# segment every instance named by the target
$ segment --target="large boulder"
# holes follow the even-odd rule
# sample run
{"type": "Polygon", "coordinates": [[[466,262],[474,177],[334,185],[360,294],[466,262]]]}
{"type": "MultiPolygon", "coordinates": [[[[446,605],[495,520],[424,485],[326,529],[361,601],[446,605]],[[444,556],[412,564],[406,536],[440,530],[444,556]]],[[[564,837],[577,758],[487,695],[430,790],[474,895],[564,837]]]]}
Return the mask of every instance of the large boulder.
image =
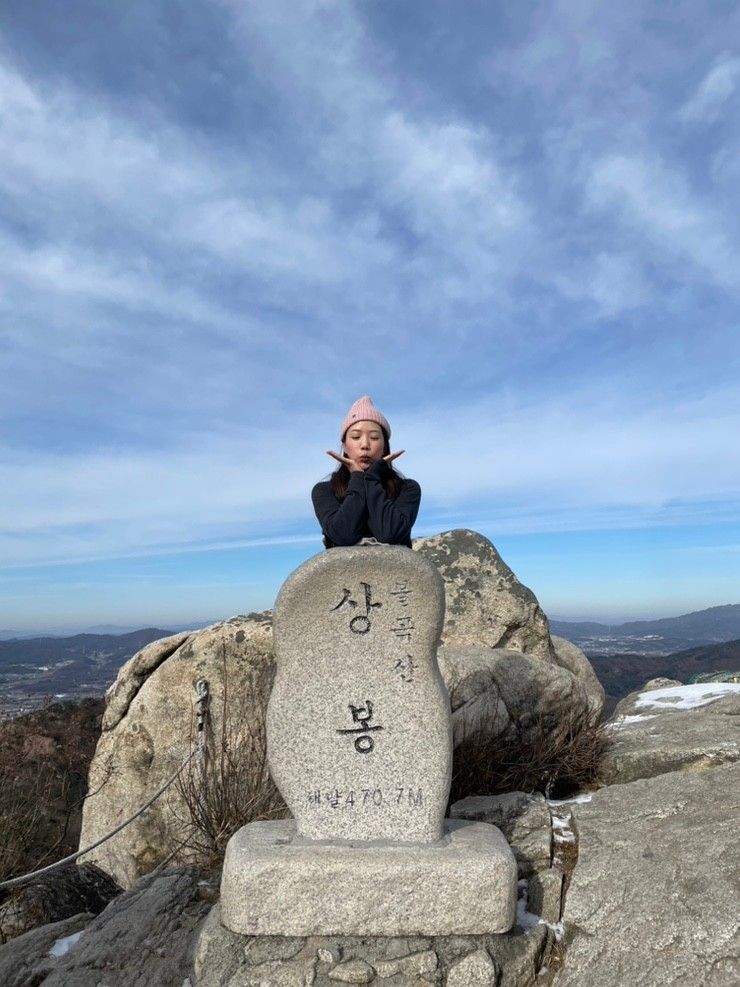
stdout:
{"type": "Polygon", "coordinates": [[[579,678],[565,668],[515,650],[472,647],[443,647],[438,650],[439,666],[449,690],[453,719],[453,734],[456,746],[466,738],[484,731],[485,735],[505,737],[516,726],[518,736],[526,736],[530,730],[554,730],[560,725],[587,720],[592,710],[591,698],[579,678]]]}
{"type": "Polygon", "coordinates": [[[571,672],[579,682],[586,696],[590,711],[596,716],[602,713],[605,702],[605,691],[585,653],[576,644],[553,634],[551,640],[554,648],[556,664],[571,672]]]}
{"type": "Polygon", "coordinates": [[[572,807],[578,838],[578,859],[566,896],[564,915],[567,945],[564,966],[555,980],[556,987],[608,987],[631,984],[652,987],[689,984],[693,987],[726,987],[740,982],[740,929],[737,922],[740,869],[737,851],[737,793],[740,789],[740,764],[734,763],[699,772],[676,771],[604,788],[592,794],[590,801],[574,802],[572,807]]]}
{"type": "Polygon", "coordinates": [[[433,536],[415,539],[412,547],[436,566],[445,583],[446,611],[441,643],[448,647],[464,647],[471,646],[514,649],[553,663],[556,659],[547,619],[532,591],[520,583],[489,540],[479,533],[466,529],[457,529],[433,536]]]}
{"type": "MultiPolygon", "coordinates": [[[[414,549],[431,561],[442,575],[445,586],[446,610],[441,642],[446,658],[444,675],[452,674],[455,656],[459,655],[463,666],[454,675],[454,681],[459,682],[468,663],[465,657],[473,649],[483,652],[487,649],[503,655],[516,652],[540,663],[534,687],[548,680],[548,669],[558,684],[548,688],[557,692],[570,691],[574,694],[575,712],[579,713],[584,702],[595,718],[604,707],[605,693],[587,657],[577,646],[562,638],[551,636],[547,619],[533,592],[519,581],[489,540],[479,533],[466,529],[457,529],[433,536],[415,539],[414,549]],[[558,673],[561,668],[568,674],[564,676],[558,673]],[[573,682],[571,689],[564,684],[569,681],[573,682]]],[[[496,690],[489,695],[480,697],[478,712],[484,719],[490,712],[496,725],[503,711],[497,701],[496,690]]],[[[469,729],[475,718],[475,710],[471,707],[469,729]]]]}
{"type": "MultiPolygon", "coordinates": [[[[274,675],[270,614],[239,616],[187,635],[177,635],[149,645],[124,665],[108,694],[102,734],[89,773],[90,794],[84,805],[80,847],[91,845],[135,813],[174,775],[192,753],[197,742],[196,704],[198,680],[207,681],[210,698],[210,728],[206,746],[217,759],[225,743],[229,750],[251,755],[253,777],[243,780],[255,789],[269,784],[264,755],[264,715],[274,675]]],[[[97,863],[127,889],[186,840],[192,828],[187,805],[180,787],[175,783],[132,823],[84,858],[97,863]]],[[[198,779],[190,771],[194,758],[180,777],[198,779]]]]}
{"type": "Polygon", "coordinates": [[[613,742],[602,763],[601,777],[606,784],[625,783],[674,771],[697,771],[740,760],[740,734],[737,729],[740,713],[740,683],[700,683],[685,685],[677,681],[661,678],[649,681],[641,690],[631,693],[619,703],[609,723],[613,742]]]}

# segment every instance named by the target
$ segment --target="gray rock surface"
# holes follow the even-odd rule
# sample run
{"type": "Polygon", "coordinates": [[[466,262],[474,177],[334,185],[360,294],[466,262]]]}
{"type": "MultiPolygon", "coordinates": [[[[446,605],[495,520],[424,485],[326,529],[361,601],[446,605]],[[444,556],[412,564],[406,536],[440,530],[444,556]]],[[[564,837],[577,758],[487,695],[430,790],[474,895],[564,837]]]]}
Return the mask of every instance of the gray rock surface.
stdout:
{"type": "Polygon", "coordinates": [[[609,723],[614,744],[605,756],[602,767],[602,780],[608,785],[623,783],[676,771],[700,771],[724,763],[740,760],[740,689],[735,685],[708,683],[685,686],[672,680],[650,680],[642,689],[627,696],[619,703],[609,723]],[[684,701],[704,703],[692,708],[680,708],[682,696],[684,701]]]}
{"type": "Polygon", "coordinates": [[[380,978],[387,978],[400,974],[406,976],[413,976],[420,977],[434,972],[438,965],[438,957],[433,949],[427,949],[391,959],[377,961],[374,965],[375,971],[380,978]]]}
{"type": "MultiPolygon", "coordinates": [[[[472,648],[454,648],[440,647],[437,654],[440,671],[448,689],[452,713],[453,744],[455,748],[472,736],[503,737],[512,729],[513,723],[499,686],[497,673],[501,668],[501,676],[505,678],[507,662],[515,667],[521,657],[519,652],[504,649],[472,648]]],[[[535,671],[539,671],[540,661],[535,664],[535,671]]]]}
{"type": "Polygon", "coordinates": [[[531,874],[526,881],[527,911],[548,923],[555,925],[561,921],[562,910],[564,875],[558,867],[553,866],[549,868],[542,868],[531,874]]]}
{"type": "Polygon", "coordinates": [[[108,731],[115,728],[128,711],[132,701],[147,678],[183,644],[194,635],[183,632],[152,642],[139,651],[123,665],[115,681],[108,690],[106,696],[106,706],[102,722],[103,730],[108,731]]]}
{"type": "MultiPolygon", "coordinates": [[[[194,987],[221,987],[232,982],[236,984],[248,983],[255,971],[264,970],[267,963],[280,963],[291,970],[291,976],[299,977],[310,971],[315,976],[314,987],[323,987],[337,983],[328,976],[339,964],[360,961],[376,971],[397,967],[394,976],[419,978],[415,972],[403,972],[418,968],[432,968],[430,953],[432,942],[449,942],[425,937],[388,937],[316,936],[303,938],[276,936],[249,936],[231,932],[222,925],[220,905],[215,905],[207,917],[197,936],[194,959],[194,987]]],[[[386,987],[393,987],[394,981],[385,980],[386,987]]],[[[434,970],[438,961],[434,955],[434,970]]]]}
{"type": "Polygon", "coordinates": [[[268,961],[241,972],[228,982],[228,987],[312,987],[315,983],[315,972],[316,964],[315,960],[296,960],[287,962],[281,961],[268,961]]]}
{"type": "MultiPolygon", "coordinates": [[[[267,784],[267,770],[260,735],[274,672],[270,615],[241,616],[188,635],[178,635],[150,644],[124,666],[106,697],[107,708],[103,731],[89,773],[90,794],[84,804],[80,847],[91,844],[135,812],[174,774],[190,752],[194,737],[195,683],[205,677],[210,687],[211,732],[208,738],[213,748],[221,739],[224,690],[228,693],[227,718],[231,739],[253,763],[254,785],[267,784]]],[[[83,859],[96,862],[126,889],[164,859],[177,846],[189,829],[190,821],[185,804],[174,785],[130,826],[83,859]]]]}
{"type": "Polygon", "coordinates": [[[699,772],[676,771],[598,790],[588,803],[572,805],[579,838],[579,856],[566,897],[564,916],[568,940],[564,966],[554,981],[557,987],[612,987],[636,983],[643,987],[727,987],[740,982],[740,864],[737,852],[740,764],[734,763],[699,772]]]}
{"type": "Polygon", "coordinates": [[[479,533],[466,529],[457,529],[433,536],[415,539],[413,549],[434,564],[445,582],[446,611],[441,643],[447,647],[466,647],[471,646],[514,649],[530,654],[547,662],[555,662],[555,654],[550,638],[548,621],[534,594],[516,578],[489,540],[479,533]]]}
{"type": "Polygon", "coordinates": [[[200,899],[197,872],[191,868],[179,868],[146,876],[130,891],[120,896],[86,926],[84,933],[72,950],[58,960],[52,971],[43,982],[44,987],[98,987],[101,983],[115,987],[181,987],[192,968],[191,951],[196,929],[211,907],[200,899]]]}
{"type": "Polygon", "coordinates": [[[586,694],[591,712],[596,716],[600,715],[603,709],[605,701],[605,691],[585,653],[576,645],[565,639],[551,634],[551,639],[554,649],[556,663],[571,672],[577,679],[586,694]]]}
{"type": "MultiPolygon", "coordinates": [[[[516,927],[511,935],[499,938],[488,944],[489,953],[502,973],[497,987],[534,987],[542,970],[547,971],[555,940],[553,932],[544,924],[532,924],[525,928],[516,927]]],[[[611,987],[617,987],[616,983],[611,987]]]]}
{"type": "MultiPolygon", "coordinates": [[[[88,931],[64,961],[64,981],[72,987],[99,982],[114,987],[139,987],[154,982],[182,987],[188,976],[193,987],[241,987],[259,984],[328,987],[352,981],[336,979],[352,972],[372,970],[375,987],[423,987],[423,983],[445,984],[456,964],[472,953],[487,952],[503,987],[528,987],[535,984],[537,972],[547,964],[554,937],[547,925],[537,924],[537,914],[552,922],[560,877],[552,868],[538,870],[520,885],[526,907],[509,933],[480,935],[386,937],[330,936],[295,937],[242,935],[228,931],[220,922],[220,905],[213,906],[202,924],[197,919],[208,906],[201,900],[207,892],[183,869],[161,877],[178,877],[172,886],[152,888],[150,894],[141,894],[157,877],[143,879],[135,889],[120,897],[92,926],[89,915],[78,923],[39,930],[43,942],[26,950],[21,969],[51,973],[56,963],[48,962],[47,951],[55,939],[88,923],[95,936],[86,942],[88,931]],[[191,949],[195,953],[193,970],[189,965],[191,949]],[[122,955],[128,958],[125,968],[119,968],[122,955]],[[154,979],[146,979],[151,968],[154,979]]],[[[529,797],[515,792],[499,809],[497,817],[508,826],[516,816],[516,805],[527,817],[529,797]]],[[[31,982],[22,981],[12,987],[31,987],[31,982]]],[[[15,970],[15,959],[6,969],[15,970]]]]}
{"type": "Polygon", "coordinates": [[[343,983],[358,984],[368,984],[374,979],[375,972],[371,966],[366,961],[359,959],[354,959],[341,962],[328,971],[327,975],[330,980],[343,983]]]}
{"type": "MultiPolygon", "coordinates": [[[[199,987],[220,987],[229,983],[236,974],[247,966],[248,960],[245,950],[245,945],[256,940],[231,932],[220,922],[220,906],[217,902],[210,910],[195,938],[193,963],[194,983],[199,987]]],[[[304,939],[295,939],[298,944],[296,949],[289,949],[275,959],[288,960],[304,947],[304,939]]]]}
{"type": "MultiPolygon", "coordinates": [[[[554,941],[553,931],[530,915],[524,925],[517,924],[509,933],[473,936],[423,937],[389,937],[317,936],[302,938],[271,936],[245,936],[225,930],[220,920],[220,905],[215,905],[199,932],[195,953],[193,987],[242,987],[246,985],[309,984],[313,987],[336,987],[337,983],[353,981],[338,979],[344,975],[372,976],[370,982],[376,987],[423,987],[428,984],[447,985],[455,968],[467,957],[478,955],[476,959],[457,968],[458,981],[468,971],[488,976],[492,967],[499,987],[534,987],[539,972],[548,965],[554,941]]],[[[474,981],[462,981],[469,987],[474,981]]]]}
{"type": "Polygon", "coordinates": [[[221,920],[228,929],[244,934],[305,936],[341,934],[385,936],[472,934],[507,931],[514,925],[517,888],[516,860],[500,831],[486,823],[446,820],[444,839],[434,844],[416,844],[310,841],[296,840],[293,820],[280,822],[254,822],[238,831],[227,845],[221,885],[221,920]]]}
{"type": "Polygon", "coordinates": [[[451,777],[452,755],[449,698],[435,658],[444,612],[444,589],[438,571],[425,559],[401,546],[362,545],[323,552],[303,563],[283,584],[276,602],[273,621],[277,671],[267,711],[268,762],[273,777],[296,822],[297,836],[311,839],[394,840],[422,844],[440,839],[451,777]]]}
{"type": "Polygon", "coordinates": [[[456,747],[466,738],[481,731],[490,736],[505,736],[515,724],[525,736],[528,729],[556,731],[573,720],[585,719],[591,714],[591,697],[578,678],[565,668],[516,651],[502,648],[460,647],[444,647],[438,650],[438,664],[448,687],[453,715],[453,739],[456,747]]]}
{"type": "Polygon", "coordinates": [[[496,967],[486,949],[478,949],[457,962],[451,968],[447,978],[447,987],[496,987],[498,979],[496,967]]]}
{"type": "Polygon", "coordinates": [[[540,869],[549,867],[552,859],[552,839],[550,811],[543,795],[539,793],[513,792],[495,796],[474,796],[455,802],[450,808],[450,817],[491,823],[502,831],[516,858],[520,875],[529,875],[540,869]]]}
{"type": "Polygon", "coordinates": [[[634,705],[637,698],[645,692],[666,688],[677,687],[684,685],[680,680],[664,677],[656,677],[646,682],[641,688],[631,693],[618,702],[613,713],[613,717],[634,713],[635,711],[634,705]]]}
{"type": "Polygon", "coordinates": [[[94,917],[91,913],[82,913],[54,923],[47,924],[27,932],[0,946],[0,983],[5,987],[37,987],[55,968],[59,960],[48,954],[57,942],[82,931],[94,917]]]}
{"type": "Polygon", "coordinates": [[[502,829],[516,857],[520,877],[516,925],[508,935],[490,937],[485,944],[500,973],[499,987],[521,987],[535,983],[541,970],[546,969],[555,939],[554,929],[561,920],[564,875],[553,840],[553,815],[548,803],[540,793],[511,792],[502,795],[473,797],[461,800],[452,806],[451,813],[455,817],[488,821],[502,829]]]}
{"type": "Polygon", "coordinates": [[[92,864],[70,864],[38,876],[22,885],[7,892],[0,891],[0,942],[37,927],[57,922],[84,912],[98,914],[122,890],[108,875],[92,864]]]}

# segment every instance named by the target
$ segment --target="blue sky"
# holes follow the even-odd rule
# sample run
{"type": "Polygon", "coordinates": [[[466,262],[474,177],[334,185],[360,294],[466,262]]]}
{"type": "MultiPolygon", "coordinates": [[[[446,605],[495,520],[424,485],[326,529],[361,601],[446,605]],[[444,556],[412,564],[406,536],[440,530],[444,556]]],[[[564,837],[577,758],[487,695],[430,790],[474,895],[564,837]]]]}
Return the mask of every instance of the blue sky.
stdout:
{"type": "Polygon", "coordinates": [[[171,626],[270,606],[283,577],[321,546],[309,499],[310,486],[332,468],[326,455],[349,403],[368,392],[391,421],[401,469],[423,485],[416,535],[469,526],[486,534],[551,615],[612,619],[671,614],[740,600],[739,299],[740,289],[740,8],[731,2],[400,3],[396,0],[112,3],[28,0],[0,13],[0,629],[73,629],[99,623],[171,626]]]}

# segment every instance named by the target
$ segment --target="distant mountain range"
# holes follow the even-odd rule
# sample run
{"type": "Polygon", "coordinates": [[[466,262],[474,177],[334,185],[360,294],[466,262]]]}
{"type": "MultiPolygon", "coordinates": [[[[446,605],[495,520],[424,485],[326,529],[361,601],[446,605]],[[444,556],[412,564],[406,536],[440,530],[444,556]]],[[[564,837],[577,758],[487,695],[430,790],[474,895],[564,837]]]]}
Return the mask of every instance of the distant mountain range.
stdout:
{"type": "Polygon", "coordinates": [[[65,638],[49,637],[0,641],[0,717],[32,709],[45,697],[78,699],[87,696],[100,696],[114,680],[120,667],[135,653],[152,641],[168,636],[173,632],[157,628],[147,628],[121,635],[80,634],[65,638]]]}
{"type": "Polygon", "coordinates": [[[589,657],[599,654],[629,653],[659,655],[666,655],[688,647],[706,645],[740,638],[740,604],[728,604],[670,618],[634,621],[611,625],[594,622],[575,622],[552,620],[550,626],[552,632],[571,641],[581,647],[589,657]]]}
{"type": "Polygon", "coordinates": [[[86,633],[63,637],[50,636],[0,641],[0,668],[5,669],[10,664],[21,664],[55,662],[71,658],[82,658],[100,653],[132,654],[152,641],[173,634],[173,631],[156,628],[144,628],[123,634],[90,634],[86,633]]]}
{"type": "MultiPolygon", "coordinates": [[[[551,630],[581,647],[589,657],[608,695],[608,710],[622,696],[639,687],[650,678],[665,676],[685,681],[695,673],[725,670],[736,671],[740,668],[740,604],[715,607],[678,617],[649,621],[634,621],[611,626],[594,622],[550,621],[551,630]]],[[[84,696],[100,696],[114,680],[120,668],[131,656],[151,642],[174,634],[173,630],[151,627],[120,633],[83,633],[65,637],[51,636],[0,640],[0,718],[33,708],[46,697],[78,699],[84,696]]],[[[192,628],[181,627],[177,630],[196,629],[205,625],[198,623],[192,628]]]]}
{"type": "MultiPolygon", "coordinates": [[[[140,625],[132,626],[127,626],[108,624],[102,624],[83,628],[71,634],[68,630],[51,631],[41,635],[36,631],[22,630],[0,629],[0,641],[49,638],[68,638],[72,636],[87,635],[114,635],[118,636],[137,632],[141,630],[140,625]]],[[[215,623],[224,618],[214,618],[210,620],[205,620],[182,625],[176,624],[177,631],[183,631],[196,630],[215,623]]]]}

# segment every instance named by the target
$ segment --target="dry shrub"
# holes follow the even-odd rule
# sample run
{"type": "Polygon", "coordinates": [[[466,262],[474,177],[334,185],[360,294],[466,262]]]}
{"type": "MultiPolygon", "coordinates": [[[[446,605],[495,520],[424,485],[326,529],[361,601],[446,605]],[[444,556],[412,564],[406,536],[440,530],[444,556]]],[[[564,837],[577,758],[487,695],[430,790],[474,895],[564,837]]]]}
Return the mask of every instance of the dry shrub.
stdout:
{"type": "Polygon", "coordinates": [[[256,722],[234,725],[228,699],[228,674],[224,647],[222,651],[223,691],[221,702],[221,724],[219,734],[214,736],[211,716],[207,713],[203,727],[205,737],[204,754],[201,758],[197,749],[197,727],[194,715],[191,733],[191,758],[174,785],[180,806],[170,801],[170,808],[181,827],[189,832],[180,845],[179,857],[193,861],[205,868],[217,867],[222,862],[228,840],[240,828],[249,822],[290,817],[289,812],[267,769],[265,720],[261,718],[256,722]]]}
{"type": "Polygon", "coordinates": [[[597,714],[570,714],[558,719],[552,715],[533,717],[525,723],[516,720],[504,735],[493,736],[478,732],[464,738],[454,751],[450,803],[469,796],[493,794],[514,791],[541,791],[548,797],[564,797],[580,789],[598,786],[600,766],[604,754],[612,742],[609,733],[597,714]]]}
{"type": "Polygon", "coordinates": [[[0,882],[32,869],[48,856],[49,851],[56,842],[47,809],[55,800],[55,778],[45,762],[33,761],[19,769],[17,764],[13,767],[5,761],[0,767],[0,786],[3,793],[3,803],[0,812],[0,882]]]}
{"type": "Polygon", "coordinates": [[[82,805],[87,791],[87,774],[100,731],[103,701],[98,699],[86,699],[77,704],[67,703],[50,704],[34,712],[0,724],[0,881],[34,870],[74,852],[79,838],[82,805]]]}

